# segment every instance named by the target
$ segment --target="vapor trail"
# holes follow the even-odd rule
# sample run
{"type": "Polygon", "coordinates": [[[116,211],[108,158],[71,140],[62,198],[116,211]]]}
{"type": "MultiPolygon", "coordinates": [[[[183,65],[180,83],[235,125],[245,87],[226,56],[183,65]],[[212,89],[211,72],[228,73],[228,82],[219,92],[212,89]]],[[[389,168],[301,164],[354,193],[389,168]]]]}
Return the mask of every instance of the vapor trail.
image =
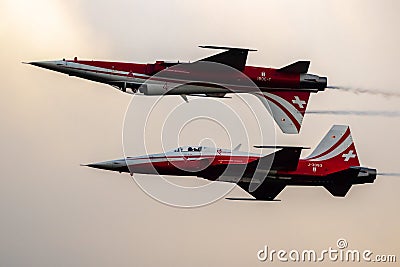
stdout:
{"type": "Polygon", "coordinates": [[[382,176],[393,176],[400,177],[400,173],[377,173],[377,175],[382,176]]]}
{"type": "Polygon", "coordinates": [[[393,92],[387,92],[380,90],[370,89],[354,87],[346,86],[327,86],[328,89],[332,89],[346,91],[356,93],[356,94],[361,93],[365,93],[375,95],[381,95],[387,97],[400,97],[400,91],[399,93],[393,92]]]}
{"type": "Polygon", "coordinates": [[[399,117],[400,115],[400,111],[383,111],[379,110],[375,111],[366,111],[346,110],[313,110],[305,112],[308,114],[316,114],[337,115],[348,115],[367,116],[371,116],[390,117],[399,117]]]}

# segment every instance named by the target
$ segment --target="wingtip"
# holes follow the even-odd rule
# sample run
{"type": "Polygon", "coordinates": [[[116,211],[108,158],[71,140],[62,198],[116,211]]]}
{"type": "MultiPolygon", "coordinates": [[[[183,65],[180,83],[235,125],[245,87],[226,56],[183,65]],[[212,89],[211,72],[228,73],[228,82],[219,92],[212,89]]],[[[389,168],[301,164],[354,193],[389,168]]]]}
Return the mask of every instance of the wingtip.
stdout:
{"type": "Polygon", "coordinates": [[[271,146],[257,145],[252,146],[255,148],[264,149],[264,148],[271,149],[276,149],[293,148],[306,149],[310,149],[310,147],[298,146],[281,146],[283,145],[278,146],[274,146],[274,145],[271,146]]]}
{"type": "Polygon", "coordinates": [[[212,49],[229,50],[239,50],[254,51],[258,51],[255,49],[246,48],[234,47],[217,46],[211,45],[200,45],[197,47],[201,48],[212,49]]]}

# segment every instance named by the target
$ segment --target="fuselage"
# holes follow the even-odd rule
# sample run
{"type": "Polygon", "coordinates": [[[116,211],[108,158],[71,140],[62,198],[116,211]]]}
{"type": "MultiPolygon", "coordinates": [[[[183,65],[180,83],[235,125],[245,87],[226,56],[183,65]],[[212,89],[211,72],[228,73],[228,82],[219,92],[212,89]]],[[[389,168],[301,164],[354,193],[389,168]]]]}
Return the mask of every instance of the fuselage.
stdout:
{"type": "Polygon", "coordinates": [[[147,174],[179,176],[192,176],[199,177],[214,181],[215,180],[227,182],[239,182],[237,181],[249,182],[253,179],[256,172],[264,172],[266,181],[280,182],[286,185],[310,185],[317,186],[331,183],[332,179],[336,179],[337,174],[350,176],[345,178],[353,184],[359,184],[371,182],[375,179],[376,174],[376,170],[357,166],[353,166],[349,168],[341,168],[335,165],[325,166],[321,163],[306,159],[299,159],[297,166],[294,170],[276,169],[272,165],[270,169],[262,169],[264,166],[259,162],[265,155],[237,151],[233,151],[226,149],[203,147],[194,147],[187,146],[163,153],[153,154],[101,162],[86,165],[90,167],[120,172],[127,172],[132,174],[147,174]],[[227,170],[230,170],[229,175],[226,175],[227,170]]]}
{"type": "Polygon", "coordinates": [[[219,175],[215,171],[230,165],[246,165],[258,159],[263,155],[209,147],[184,146],[165,153],[161,153],[132,157],[128,157],[125,159],[121,159],[91,164],[87,166],[103,169],[122,172],[145,174],[173,175],[180,176],[199,176],[203,173],[207,173],[213,176],[219,175]]]}
{"type": "MultiPolygon", "coordinates": [[[[155,75],[174,66],[183,65],[178,62],[173,63],[161,61],[146,64],[103,61],[97,61],[79,60],[76,58],[73,60],[63,60],[32,62],[30,64],[74,76],[90,80],[115,86],[129,93],[136,93],[140,86],[151,78],[152,83],[160,85],[149,89],[145,88],[141,88],[142,93],[150,95],[175,94],[208,94],[229,93],[233,90],[237,93],[251,93],[256,89],[236,81],[241,79],[240,74],[228,71],[228,77],[221,77],[221,73],[208,72],[192,74],[174,72],[170,75],[162,76],[155,75]],[[218,76],[218,81],[230,81],[229,84],[215,85],[203,83],[169,90],[173,87],[192,82],[194,78],[204,81],[214,80],[213,75],[218,76]],[[130,91],[126,91],[127,87],[130,91]]],[[[327,85],[326,78],[310,74],[288,73],[279,71],[279,69],[250,66],[246,66],[242,72],[262,91],[291,90],[295,89],[316,92],[320,90],[324,90],[327,85]]]]}
{"type": "Polygon", "coordinates": [[[191,63],[157,61],[149,64],[106,61],[94,61],[73,59],[69,60],[41,61],[28,63],[36,66],[88,80],[110,85],[126,93],[158,96],[171,95],[180,95],[187,102],[189,102],[187,95],[223,98],[227,94],[246,93],[251,94],[260,100],[284,134],[296,134],[300,132],[303,119],[309,102],[310,94],[325,90],[327,83],[327,78],[307,73],[310,63],[309,61],[299,61],[278,69],[252,66],[245,66],[248,49],[227,48],[221,47],[229,50],[191,63]]]}
{"type": "Polygon", "coordinates": [[[86,165],[90,167],[121,172],[161,175],[188,176],[195,176],[213,181],[230,182],[235,183],[257,199],[264,200],[273,200],[287,185],[306,186],[323,186],[334,196],[343,198],[354,184],[374,183],[377,173],[376,169],[361,167],[358,156],[351,134],[349,126],[345,125],[334,125],[328,132],[311,154],[305,158],[299,159],[303,147],[279,146],[254,146],[258,148],[266,148],[273,149],[277,151],[265,155],[241,152],[236,149],[232,150],[203,147],[181,147],[165,153],[147,155],[97,163],[86,165]]]}

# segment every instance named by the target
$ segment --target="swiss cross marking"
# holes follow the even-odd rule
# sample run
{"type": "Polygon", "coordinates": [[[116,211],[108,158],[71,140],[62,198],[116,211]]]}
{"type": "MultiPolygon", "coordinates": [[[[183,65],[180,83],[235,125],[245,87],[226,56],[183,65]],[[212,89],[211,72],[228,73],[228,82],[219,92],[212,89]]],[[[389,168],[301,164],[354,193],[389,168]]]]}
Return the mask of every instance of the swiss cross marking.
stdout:
{"type": "Polygon", "coordinates": [[[356,156],[356,154],[352,154],[355,152],[352,150],[350,150],[347,154],[343,154],[342,156],[346,162],[350,160],[350,158],[355,158],[356,156]]]}
{"type": "Polygon", "coordinates": [[[292,103],[298,105],[299,107],[299,108],[303,109],[305,104],[306,104],[306,101],[302,100],[297,96],[296,95],[292,101],[292,103]]]}

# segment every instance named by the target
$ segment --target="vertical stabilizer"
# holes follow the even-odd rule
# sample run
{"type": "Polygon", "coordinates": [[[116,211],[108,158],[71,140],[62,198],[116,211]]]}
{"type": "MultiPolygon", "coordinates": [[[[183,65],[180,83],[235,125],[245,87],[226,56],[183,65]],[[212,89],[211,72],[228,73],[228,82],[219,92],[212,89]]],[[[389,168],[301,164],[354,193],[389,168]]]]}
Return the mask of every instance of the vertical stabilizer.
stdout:
{"type": "Polygon", "coordinates": [[[278,91],[274,92],[268,92],[258,93],[254,95],[260,99],[282,131],[283,133],[290,134],[299,134],[304,115],[306,111],[308,104],[310,95],[310,91],[278,91]]]}
{"type": "Polygon", "coordinates": [[[351,134],[349,126],[343,125],[334,125],[325,136],[316,148],[305,160],[316,163],[323,164],[325,169],[327,169],[329,173],[347,169],[347,168],[356,166],[360,166],[357,152],[351,134]]]}

